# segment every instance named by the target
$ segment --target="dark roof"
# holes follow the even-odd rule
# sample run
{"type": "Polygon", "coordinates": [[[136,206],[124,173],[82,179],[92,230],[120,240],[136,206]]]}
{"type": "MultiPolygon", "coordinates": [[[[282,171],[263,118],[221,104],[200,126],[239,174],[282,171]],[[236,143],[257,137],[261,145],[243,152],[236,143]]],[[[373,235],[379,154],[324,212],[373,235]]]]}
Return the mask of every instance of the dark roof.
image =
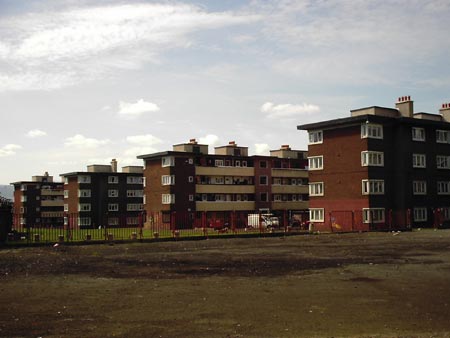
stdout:
{"type": "Polygon", "coordinates": [[[116,172],[93,172],[85,171],[83,172],[73,172],[61,174],[59,176],[63,177],[67,176],[86,175],[128,175],[132,176],[139,175],[143,175],[143,173],[136,173],[116,172]]]}
{"type": "Polygon", "coordinates": [[[305,130],[328,129],[333,128],[346,127],[366,121],[385,124],[390,123],[398,123],[414,125],[419,126],[421,125],[426,126],[428,125],[441,126],[448,129],[450,128],[450,123],[445,121],[439,121],[406,117],[398,116],[400,117],[389,117],[370,114],[365,115],[353,116],[349,117],[331,120],[301,125],[296,126],[298,130],[305,130]]]}

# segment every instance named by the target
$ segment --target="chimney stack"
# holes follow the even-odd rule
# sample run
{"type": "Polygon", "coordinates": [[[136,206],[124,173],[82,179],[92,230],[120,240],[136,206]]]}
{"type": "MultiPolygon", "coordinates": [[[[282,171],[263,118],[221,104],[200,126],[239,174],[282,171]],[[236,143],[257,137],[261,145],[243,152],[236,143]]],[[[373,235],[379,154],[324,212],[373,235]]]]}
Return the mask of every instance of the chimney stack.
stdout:
{"type": "Polygon", "coordinates": [[[281,150],[291,150],[291,149],[289,145],[282,145],[281,148],[281,150]]]}
{"type": "Polygon", "coordinates": [[[229,141],[229,145],[232,146],[236,146],[236,142],[234,141],[229,141]]]}
{"type": "Polygon", "coordinates": [[[189,143],[192,144],[197,145],[195,144],[199,144],[198,143],[195,138],[191,138],[193,139],[190,139],[189,143]]]}
{"type": "Polygon", "coordinates": [[[111,168],[112,172],[117,172],[117,161],[116,159],[112,159],[111,164],[111,168]]]}
{"type": "Polygon", "coordinates": [[[442,116],[443,118],[446,122],[450,122],[450,103],[443,103],[439,112],[442,116]]]}
{"type": "Polygon", "coordinates": [[[401,116],[404,117],[408,117],[412,118],[413,116],[414,111],[413,106],[413,101],[412,101],[410,96],[401,96],[403,97],[399,97],[397,103],[396,102],[396,107],[399,111],[401,116]]]}

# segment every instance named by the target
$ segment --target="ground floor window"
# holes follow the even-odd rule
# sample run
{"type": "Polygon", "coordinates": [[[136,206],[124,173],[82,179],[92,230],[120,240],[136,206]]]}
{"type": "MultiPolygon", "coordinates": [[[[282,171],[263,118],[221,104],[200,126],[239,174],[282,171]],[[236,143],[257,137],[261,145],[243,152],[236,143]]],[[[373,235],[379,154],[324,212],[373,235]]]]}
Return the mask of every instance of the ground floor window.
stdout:
{"type": "Polygon", "coordinates": [[[416,222],[426,221],[427,219],[427,209],[425,208],[414,208],[413,213],[415,223],[416,222]]]}
{"type": "Polygon", "coordinates": [[[366,223],[381,223],[385,222],[385,209],[383,208],[366,208],[368,209],[363,209],[363,222],[366,223]]]}
{"type": "Polygon", "coordinates": [[[311,208],[313,209],[309,209],[310,215],[310,221],[313,222],[323,222],[324,220],[324,209],[322,208],[311,208]]]}

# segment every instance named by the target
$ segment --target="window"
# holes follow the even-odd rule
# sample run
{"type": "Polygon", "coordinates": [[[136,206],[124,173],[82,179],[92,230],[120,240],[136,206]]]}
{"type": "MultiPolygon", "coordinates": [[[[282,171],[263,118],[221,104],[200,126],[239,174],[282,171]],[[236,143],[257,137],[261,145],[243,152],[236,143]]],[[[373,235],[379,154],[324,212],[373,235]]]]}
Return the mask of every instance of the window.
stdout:
{"type": "Polygon", "coordinates": [[[219,201],[221,202],[225,201],[225,195],[221,194],[215,194],[214,199],[215,201],[219,201]]]}
{"type": "Polygon", "coordinates": [[[27,189],[27,185],[23,184],[22,183],[20,191],[21,190],[22,191],[26,191],[27,189]]]}
{"type": "Polygon", "coordinates": [[[308,133],[309,137],[309,144],[318,144],[323,143],[323,133],[320,129],[319,131],[312,131],[308,133]]]}
{"type": "Polygon", "coordinates": [[[291,179],[291,185],[296,185],[297,184],[297,180],[295,179],[291,179]]]}
{"type": "Polygon", "coordinates": [[[27,196],[23,196],[22,194],[21,198],[21,202],[27,202],[27,196]]]}
{"type": "Polygon", "coordinates": [[[309,192],[310,196],[323,196],[324,194],[324,183],[322,182],[313,182],[309,184],[309,192]]]}
{"type": "Polygon", "coordinates": [[[112,197],[112,198],[120,196],[119,195],[119,190],[111,189],[109,189],[108,192],[108,197],[112,197]]]}
{"type": "Polygon", "coordinates": [[[235,166],[238,167],[242,166],[241,165],[241,162],[238,160],[235,161],[235,166]]]}
{"type": "Polygon", "coordinates": [[[64,198],[69,198],[69,190],[64,190],[64,198]]]}
{"type": "Polygon", "coordinates": [[[443,219],[443,220],[447,221],[450,220],[450,207],[445,207],[441,208],[441,210],[442,215],[443,219]]]}
{"type": "Polygon", "coordinates": [[[108,183],[111,184],[118,184],[119,182],[118,176],[108,176],[108,183]]]}
{"type": "Polygon", "coordinates": [[[190,202],[194,201],[194,195],[193,194],[189,194],[189,201],[192,201],[190,202]]]}
{"type": "Polygon", "coordinates": [[[267,202],[268,200],[268,194],[266,193],[261,193],[260,196],[260,200],[263,202],[267,202]]]}
{"type": "Polygon", "coordinates": [[[195,182],[194,181],[194,180],[193,176],[189,176],[188,178],[188,182],[191,183],[195,182]]]}
{"type": "Polygon", "coordinates": [[[323,156],[317,156],[313,157],[308,157],[309,170],[322,170],[323,168],[323,156]]]}
{"type": "Polygon", "coordinates": [[[215,160],[215,166],[218,167],[224,166],[224,161],[222,160],[215,160]]]}
{"type": "Polygon", "coordinates": [[[91,218],[89,217],[78,217],[78,226],[90,226],[91,224],[91,218]]]}
{"type": "Polygon", "coordinates": [[[127,179],[127,184],[143,184],[143,177],[128,176],[127,179]]]}
{"type": "Polygon", "coordinates": [[[450,143],[450,131],[444,130],[436,130],[436,142],[439,143],[450,143]]]}
{"type": "Polygon", "coordinates": [[[111,204],[112,203],[108,204],[108,211],[119,211],[119,204],[115,203],[111,204]]]}
{"type": "Polygon", "coordinates": [[[417,141],[425,141],[425,129],[423,128],[413,127],[412,130],[412,140],[417,141]]]}
{"type": "Polygon", "coordinates": [[[274,197],[274,201],[279,202],[282,200],[281,195],[279,194],[275,194],[274,197]]]}
{"type": "Polygon", "coordinates": [[[412,161],[413,168],[425,168],[426,166],[426,155],[424,154],[413,154],[412,161]]]}
{"type": "Polygon", "coordinates": [[[260,185],[266,185],[268,184],[268,180],[267,176],[261,176],[260,175],[259,180],[260,185]]]}
{"type": "Polygon", "coordinates": [[[414,221],[417,222],[422,222],[427,220],[427,209],[422,207],[420,208],[414,208],[413,213],[414,221]]]}
{"type": "Polygon", "coordinates": [[[127,211],[139,211],[143,210],[143,204],[139,204],[133,203],[135,204],[127,204],[127,211]]]}
{"type": "Polygon", "coordinates": [[[91,190],[89,189],[81,189],[83,190],[78,190],[78,197],[87,198],[91,197],[91,190]]]}
{"type": "Polygon", "coordinates": [[[126,220],[127,225],[138,225],[139,223],[139,217],[127,217],[126,220]]]}
{"type": "Polygon", "coordinates": [[[383,139],[383,126],[378,124],[369,123],[365,123],[361,125],[361,138],[370,138],[383,139]]]}
{"type": "Polygon", "coordinates": [[[175,164],[175,160],[173,156],[165,156],[167,157],[162,157],[161,161],[162,165],[162,167],[167,167],[174,166],[175,164]]]}
{"type": "Polygon", "coordinates": [[[311,208],[313,209],[309,209],[310,217],[310,221],[313,222],[323,222],[324,220],[324,209],[322,208],[311,208]]]}
{"type": "Polygon", "coordinates": [[[20,208],[20,213],[23,214],[25,213],[26,209],[27,208],[21,207],[20,208]]]}
{"type": "Polygon", "coordinates": [[[68,177],[64,177],[64,184],[68,184],[69,182],[69,178],[68,177]]]}
{"type": "Polygon", "coordinates": [[[162,185],[175,185],[175,175],[162,175],[161,179],[162,183],[162,185]]]}
{"type": "Polygon", "coordinates": [[[449,195],[450,193],[450,181],[438,181],[437,184],[437,194],[440,195],[449,195]]]}
{"type": "Polygon", "coordinates": [[[413,181],[413,194],[416,195],[426,195],[427,191],[427,186],[426,181],[413,181]]]}
{"type": "Polygon", "coordinates": [[[91,204],[89,203],[80,203],[78,206],[78,211],[83,211],[87,212],[91,211],[91,204]]]}
{"type": "Polygon", "coordinates": [[[119,224],[119,218],[117,217],[109,217],[108,220],[108,225],[111,226],[118,226],[119,224]]]}
{"type": "Polygon", "coordinates": [[[384,194],[384,180],[362,180],[362,194],[365,195],[380,195],[384,194]]]}
{"type": "Polygon", "coordinates": [[[214,184],[224,184],[224,177],[214,177],[211,179],[211,183],[214,184]]]}
{"type": "Polygon", "coordinates": [[[273,184],[276,185],[281,185],[281,178],[274,178],[273,180],[273,184]]]}
{"type": "Polygon", "coordinates": [[[188,162],[191,166],[193,163],[193,158],[189,158],[188,161],[188,162]]]}
{"type": "Polygon", "coordinates": [[[445,156],[439,155],[436,158],[436,162],[438,170],[439,169],[450,169],[450,158],[449,156],[445,156]]]}
{"type": "Polygon", "coordinates": [[[22,217],[20,219],[20,223],[21,225],[25,225],[26,223],[26,219],[22,217]]]}
{"type": "Polygon", "coordinates": [[[242,167],[247,167],[247,161],[242,161],[242,167]]]}
{"type": "Polygon", "coordinates": [[[370,209],[363,209],[363,223],[383,223],[385,220],[385,209],[383,208],[372,208],[370,209]]]}
{"type": "Polygon", "coordinates": [[[127,190],[127,197],[143,197],[143,190],[127,190]]]}
{"type": "Polygon", "coordinates": [[[384,166],[384,153],[382,152],[368,151],[363,151],[361,154],[361,165],[364,166],[384,166]]]}
{"type": "Polygon", "coordinates": [[[79,175],[78,178],[78,183],[83,183],[87,184],[91,183],[91,177],[87,175],[79,175]]]}
{"type": "Polygon", "coordinates": [[[267,161],[260,161],[260,168],[267,168],[267,161]]]}
{"type": "Polygon", "coordinates": [[[64,204],[64,212],[68,212],[69,210],[69,205],[68,204],[64,204]]]}
{"type": "Polygon", "coordinates": [[[162,204],[174,204],[175,202],[175,195],[173,194],[162,194],[162,204]]]}

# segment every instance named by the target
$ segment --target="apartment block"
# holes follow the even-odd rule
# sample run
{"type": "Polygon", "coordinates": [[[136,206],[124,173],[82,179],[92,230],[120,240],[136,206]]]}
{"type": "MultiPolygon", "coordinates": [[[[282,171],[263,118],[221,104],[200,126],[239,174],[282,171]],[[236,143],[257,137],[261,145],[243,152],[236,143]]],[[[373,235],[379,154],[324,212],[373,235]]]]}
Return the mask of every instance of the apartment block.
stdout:
{"type": "Polygon", "coordinates": [[[194,138],[187,143],[174,145],[171,151],[138,156],[144,163],[144,206],[148,216],[153,213],[162,213],[166,223],[174,222],[170,217],[182,217],[186,227],[198,226],[205,214],[208,219],[225,219],[231,212],[238,220],[238,226],[244,224],[248,214],[261,211],[277,213],[298,213],[308,210],[308,189],[307,156],[306,151],[293,150],[286,144],[278,150],[271,151],[271,156],[248,156],[248,147],[238,146],[233,140],[226,146],[215,147],[214,154],[208,154],[208,145],[198,144],[194,138]]]}
{"type": "Polygon", "coordinates": [[[123,167],[121,172],[117,172],[117,162],[114,158],[110,165],[89,165],[86,172],[75,172],[60,174],[64,181],[64,199],[63,204],[65,217],[64,221],[66,225],[74,228],[81,227],[102,227],[106,226],[111,227],[137,226],[141,224],[142,220],[143,204],[143,168],[139,166],[131,166],[123,167]]]}
{"type": "Polygon", "coordinates": [[[350,117],[302,125],[297,129],[308,131],[309,139],[308,153],[310,210],[310,219],[316,229],[331,230],[360,230],[439,226],[449,222],[450,210],[450,104],[443,104],[438,114],[420,112],[414,113],[413,100],[408,96],[398,98],[395,109],[376,106],[353,110],[350,117]]]}
{"type": "Polygon", "coordinates": [[[15,229],[20,229],[26,227],[59,227],[63,226],[63,207],[64,203],[63,196],[63,184],[60,182],[54,182],[52,177],[47,172],[41,176],[33,176],[31,181],[22,181],[11,183],[14,187],[14,214],[13,221],[15,229]]]}

